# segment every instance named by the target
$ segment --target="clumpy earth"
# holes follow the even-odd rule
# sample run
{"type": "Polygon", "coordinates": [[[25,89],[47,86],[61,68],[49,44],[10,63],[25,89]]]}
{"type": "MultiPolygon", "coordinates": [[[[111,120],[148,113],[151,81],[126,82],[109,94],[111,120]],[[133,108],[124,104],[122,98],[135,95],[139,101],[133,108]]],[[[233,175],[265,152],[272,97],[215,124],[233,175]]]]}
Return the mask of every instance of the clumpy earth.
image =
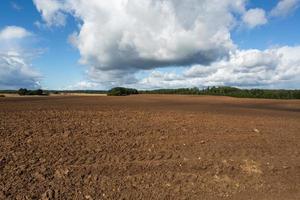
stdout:
{"type": "Polygon", "coordinates": [[[42,97],[4,98],[0,99],[0,199],[143,199],[264,199],[268,200],[279,199],[300,199],[300,100],[272,100],[240,99],[225,97],[156,95],[138,95],[125,97],[42,97]]]}

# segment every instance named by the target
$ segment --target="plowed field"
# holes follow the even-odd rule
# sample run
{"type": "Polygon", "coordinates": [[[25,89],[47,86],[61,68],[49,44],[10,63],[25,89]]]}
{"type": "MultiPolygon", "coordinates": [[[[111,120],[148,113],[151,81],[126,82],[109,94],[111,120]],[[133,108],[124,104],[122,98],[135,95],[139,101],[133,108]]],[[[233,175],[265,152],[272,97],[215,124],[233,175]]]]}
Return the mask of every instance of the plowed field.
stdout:
{"type": "Polygon", "coordinates": [[[153,95],[139,95],[124,97],[85,97],[81,96],[59,97],[0,98],[0,199],[174,199],[300,199],[300,100],[272,100],[240,99],[225,97],[153,95]]]}

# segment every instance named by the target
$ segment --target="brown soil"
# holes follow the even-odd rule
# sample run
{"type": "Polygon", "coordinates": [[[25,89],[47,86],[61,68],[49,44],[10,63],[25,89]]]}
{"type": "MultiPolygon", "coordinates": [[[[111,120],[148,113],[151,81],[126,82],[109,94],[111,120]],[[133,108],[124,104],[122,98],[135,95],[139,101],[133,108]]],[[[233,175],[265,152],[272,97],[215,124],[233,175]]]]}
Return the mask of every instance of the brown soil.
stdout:
{"type": "Polygon", "coordinates": [[[238,99],[226,97],[192,96],[176,96],[141,95],[125,97],[80,97],[0,98],[0,199],[269,199],[299,199],[300,195],[300,101],[238,99]]]}

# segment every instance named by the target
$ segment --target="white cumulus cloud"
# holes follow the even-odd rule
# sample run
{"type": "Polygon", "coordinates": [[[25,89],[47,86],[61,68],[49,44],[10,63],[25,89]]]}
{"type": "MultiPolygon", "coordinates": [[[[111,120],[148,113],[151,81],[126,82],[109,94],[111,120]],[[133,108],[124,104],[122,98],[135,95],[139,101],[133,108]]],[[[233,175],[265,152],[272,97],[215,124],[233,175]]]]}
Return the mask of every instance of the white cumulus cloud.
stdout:
{"type": "Polygon", "coordinates": [[[21,27],[15,26],[8,26],[0,30],[0,41],[2,41],[2,42],[6,40],[21,39],[27,37],[31,35],[31,33],[25,29],[21,27]]]}
{"type": "MultiPolygon", "coordinates": [[[[38,10],[42,14],[43,18],[48,26],[61,26],[65,25],[66,21],[66,16],[63,12],[63,1],[57,0],[33,0],[38,10]]],[[[40,23],[38,22],[37,22],[38,24],[40,23]]]]}
{"type": "Polygon", "coordinates": [[[250,28],[254,28],[254,27],[266,24],[268,22],[265,11],[262,9],[257,8],[255,9],[251,9],[246,12],[243,17],[243,20],[246,25],[250,28]]]}
{"type": "Polygon", "coordinates": [[[94,82],[88,81],[81,81],[73,85],[68,86],[62,89],[65,90],[87,90],[98,89],[99,85],[99,84],[94,82]]]}
{"type": "Polygon", "coordinates": [[[300,3],[300,0],[280,0],[276,7],[272,9],[270,15],[274,17],[281,17],[286,16],[290,14],[298,8],[300,3]]]}
{"type": "Polygon", "coordinates": [[[0,88],[3,89],[18,89],[23,87],[26,88],[39,88],[40,86],[40,74],[31,68],[31,67],[22,56],[15,52],[8,52],[10,53],[2,54],[0,52],[0,88]]]}
{"type": "Polygon", "coordinates": [[[121,78],[139,70],[148,69],[153,69],[157,67],[174,66],[182,66],[196,64],[207,64],[227,56],[229,51],[236,48],[231,39],[230,32],[235,25],[237,20],[235,15],[241,15],[245,10],[245,4],[246,0],[225,0],[221,1],[215,0],[202,0],[204,1],[192,0],[183,1],[175,0],[119,0],[105,1],[91,0],[87,1],[79,0],[73,0],[51,1],[54,5],[47,5],[50,1],[34,0],[36,6],[41,13],[43,18],[48,24],[52,24],[57,21],[58,25],[63,24],[57,19],[57,15],[64,16],[67,14],[74,16],[80,23],[79,30],[72,35],[72,44],[80,50],[81,58],[81,63],[90,66],[90,71],[97,72],[92,74],[99,74],[98,80],[106,79],[106,76],[111,76],[110,80],[121,78]]]}
{"type": "Polygon", "coordinates": [[[226,85],[241,87],[259,87],[270,88],[274,87],[281,88],[298,88],[300,84],[300,46],[291,47],[285,46],[287,47],[274,48],[263,51],[253,49],[251,50],[238,50],[230,55],[229,59],[218,61],[213,63],[209,66],[195,65],[189,68],[182,73],[165,73],[157,71],[153,71],[149,76],[139,81],[139,82],[136,86],[144,88],[161,88],[192,87],[215,86],[221,86],[226,85]]]}
{"type": "Polygon", "coordinates": [[[17,89],[21,87],[32,88],[36,88],[40,87],[39,81],[41,77],[39,73],[35,71],[28,61],[29,60],[22,45],[23,41],[29,38],[33,34],[21,27],[13,26],[8,26],[0,30],[0,89],[17,89]]]}
{"type": "MultiPolygon", "coordinates": [[[[273,84],[277,81],[284,84],[288,81],[283,77],[290,77],[290,81],[299,82],[293,75],[298,73],[298,60],[292,65],[283,58],[291,55],[292,50],[298,52],[297,47],[285,47],[263,51],[255,50],[239,50],[232,40],[231,35],[232,30],[240,24],[246,24],[250,29],[268,23],[265,10],[258,8],[247,9],[247,0],[184,0],[113,0],[107,1],[91,0],[87,1],[81,0],[33,0],[47,25],[57,26],[65,24],[66,15],[73,16],[78,24],[78,29],[68,38],[79,51],[81,56],[80,62],[88,67],[89,81],[109,87],[124,85],[158,86],[162,87],[214,85],[259,86],[269,84],[273,84]],[[189,68],[182,74],[172,73],[167,74],[154,69],[160,68],[181,66],[189,68]],[[149,76],[140,80],[136,77],[136,73],[144,70],[154,70],[149,76]]],[[[291,0],[282,0],[277,6],[272,12],[276,14],[275,10],[288,10],[291,0]]]]}

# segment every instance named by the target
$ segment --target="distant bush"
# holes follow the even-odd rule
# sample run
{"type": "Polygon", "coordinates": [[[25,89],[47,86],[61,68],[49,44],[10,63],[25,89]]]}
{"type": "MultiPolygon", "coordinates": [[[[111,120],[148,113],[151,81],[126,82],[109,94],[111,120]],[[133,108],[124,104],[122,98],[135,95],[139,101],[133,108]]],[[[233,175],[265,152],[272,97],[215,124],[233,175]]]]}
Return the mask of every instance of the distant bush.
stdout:
{"type": "Polygon", "coordinates": [[[15,94],[18,92],[15,90],[0,90],[0,94],[15,94]]]}
{"type": "Polygon", "coordinates": [[[39,89],[37,90],[33,90],[29,91],[29,95],[43,95],[43,93],[44,95],[43,90],[39,89]]]}
{"type": "Polygon", "coordinates": [[[117,88],[112,88],[112,89],[108,91],[107,95],[110,96],[125,96],[138,94],[138,91],[135,89],[130,88],[116,87],[117,88]]]}
{"type": "Polygon", "coordinates": [[[29,90],[28,92],[28,90],[24,88],[20,88],[18,91],[18,94],[22,96],[24,95],[28,95],[29,90]]]}
{"type": "Polygon", "coordinates": [[[36,90],[28,90],[25,88],[21,88],[18,90],[18,94],[22,96],[27,95],[48,95],[48,93],[43,91],[43,90],[40,89],[36,90]]]}

